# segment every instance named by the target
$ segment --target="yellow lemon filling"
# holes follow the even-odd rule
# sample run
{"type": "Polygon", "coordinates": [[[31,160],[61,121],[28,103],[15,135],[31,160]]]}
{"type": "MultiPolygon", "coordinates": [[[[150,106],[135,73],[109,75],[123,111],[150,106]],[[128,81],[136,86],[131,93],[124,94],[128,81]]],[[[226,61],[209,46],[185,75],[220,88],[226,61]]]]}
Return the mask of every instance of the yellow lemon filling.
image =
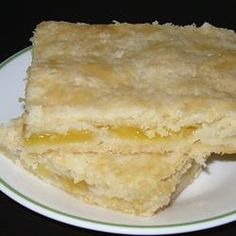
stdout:
{"type": "Polygon", "coordinates": [[[85,142],[92,141],[94,137],[94,135],[92,132],[88,131],[71,131],[65,134],[50,133],[40,134],[34,134],[30,136],[31,137],[25,139],[26,145],[31,146],[31,145],[50,144],[59,144],[70,143],[85,142]]]}
{"type": "MultiPolygon", "coordinates": [[[[122,139],[139,141],[146,142],[157,142],[171,140],[186,137],[192,134],[198,128],[193,126],[184,128],[177,132],[171,132],[166,136],[161,136],[157,134],[153,138],[148,137],[142,129],[137,127],[127,126],[123,126],[121,127],[115,127],[117,128],[109,127],[108,130],[108,134],[112,137],[122,139]]],[[[85,130],[83,131],[71,131],[65,134],[52,133],[38,134],[34,134],[29,137],[25,139],[26,145],[30,146],[35,145],[39,145],[46,144],[46,145],[74,143],[80,143],[92,141],[96,138],[95,133],[85,130]]]]}
{"type": "Polygon", "coordinates": [[[71,192],[71,193],[75,193],[78,191],[82,193],[88,191],[89,186],[87,182],[83,180],[79,182],[74,182],[73,179],[66,176],[60,176],[54,173],[47,168],[42,164],[38,164],[36,169],[33,170],[34,173],[41,177],[52,181],[57,184],[64,187],[65,190],[71,192]]]}

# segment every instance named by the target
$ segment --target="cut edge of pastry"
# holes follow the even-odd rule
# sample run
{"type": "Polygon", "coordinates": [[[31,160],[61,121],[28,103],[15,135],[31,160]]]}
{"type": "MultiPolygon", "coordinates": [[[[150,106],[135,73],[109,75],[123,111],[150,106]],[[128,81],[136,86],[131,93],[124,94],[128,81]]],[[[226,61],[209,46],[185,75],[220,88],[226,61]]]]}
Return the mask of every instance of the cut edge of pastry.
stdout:
{"type": "Polygon", "coordinates": [[[126,200],[125,198],[117,197],[109,197],[105,195],[95,193],[90,185],[84,180],[79,181],[78,183],[74,183],[72,179],[67,176],[61,176],[44,167],[43,165],[40,165],[34,169],[28,167],[24,164],[25,168],[38,177],[47,182],[59,188],[81,200],[85,203],[91,204],[112,210],[124,213],[132,214],[138,216],[154,216],[157,212],[162,210],[172,203],[182,191],[196,179],[200,174],[202,170],[202,166],[193,160],[193,161],[184,165],[182,169],[165,180],[168,188],[172,181],[173,183],[172,190],[167,193],[156,193],[156,195],[151,195],[149,198],[141,200],[139,198],[131,200],[126,200]]]}

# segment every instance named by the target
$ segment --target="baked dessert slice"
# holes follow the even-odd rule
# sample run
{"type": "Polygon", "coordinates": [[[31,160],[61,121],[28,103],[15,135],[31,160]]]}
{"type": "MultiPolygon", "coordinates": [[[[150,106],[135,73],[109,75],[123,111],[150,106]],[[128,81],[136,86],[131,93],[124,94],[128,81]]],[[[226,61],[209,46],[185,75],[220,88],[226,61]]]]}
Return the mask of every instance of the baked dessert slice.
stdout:
{"type": "Polygon", "coordinates": [[[42,178],[47,180],[86,201],[116,210],[139,215],[151,215],[171,202],[174,197],[198,176],[208,156],[212,153],[236,153],[236,109],[235,96],[236,86],[235,82],[236,74],[235,64],[236,60],[236,37],[233,31],[217,28],[207,24],[200,27],[190,26],[180,27],[171,25],[147,24],[121,24],[99,25],[76,24],[61,22],[43,22],[36,29],[33,39],[33,59],[28,74],[25,103],[25,112],[19,120],[15,121],[8,127],[2,127],[0,133],[0,142],[4,151],[12,153],[13,160],[20,160],[23,166],[42,178]]]}
{"type": "Polygon", "coordinates": [[[199,28],[193,26],[179,27],[171,25],[145,24],[122,24],[100,25],[72,24],[63,22],[47,22],[39,25],[36,30],[33,40],[33,61],[29,73],[26,91],[25,137],[27,148],[39,152],[45,152],[48,148],[74,151],[103,153],[109,151],[115,153],[154,153],[159,152],[163,153],[175,150],[189,152],[193,144],[200,143],[205,148],[209,148],[209,152],[235,152],[235,92],[236,88],[235,77],[235,67],[236,57],[235,44],[236,38],[234,32],[216,28],[207,24],[199,28]]]}
{"type": "Polygon", "coordinates": [[[16,162],[40,178],[62,189],[87,203],[97,205],[117,211],[142,216],[150,216],[154,214],[159,210],[169,205],[185,187],[198,177],[202,169],[202,155],[199,159],[186,155],[182,155],[179,153],[167,153],[163,154],[157,153],[141,153],[129,155],[125,154],[97,153],[78,153],[54,150],[48,151],[42,154],[38,153],[28,153],[24,145],[23,134],[22,120],[18,119],[11,123],[11,125],[6,127],[1,127],[0,132],[1,148],[5,150],[5,154],[9,156],[16,162]]]}

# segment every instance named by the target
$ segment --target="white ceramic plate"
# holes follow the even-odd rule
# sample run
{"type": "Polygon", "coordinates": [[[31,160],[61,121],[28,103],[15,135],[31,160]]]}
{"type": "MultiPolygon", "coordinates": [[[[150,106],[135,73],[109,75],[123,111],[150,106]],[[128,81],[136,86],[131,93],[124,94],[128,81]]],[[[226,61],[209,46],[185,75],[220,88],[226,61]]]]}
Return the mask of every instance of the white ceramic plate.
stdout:
{"type": "MultiPolygon", "coordinates": [[[[236,178],[236,158],[234,157],[212,160],[207,171],[204,171],[200,177],[179,196],[172,206],[161,212],[157,216],[151,217],[136,217],[114,212],[97,207],[84,204],[73,197],[54,187],[48,185],[14,164],[4,156],[0,156],[0,190],[19,203],[28,208],[41,214],[59,221],[73,225],[90,229],[108,232],[145,235],[143,234],[166,234],[186,232],[209,228],[231,222],[236,220],[236,190],[235,186],[236,178]]],[[[0,65],[0,122],[5,122],[14,117],[17,117],[22,111],[22,104],[18,103],[18,98],[24,96],[24,89],[26,74],[26,70],[30,63],[31,59],[31,49],[27,48],[14,55],[0,65]]]]}

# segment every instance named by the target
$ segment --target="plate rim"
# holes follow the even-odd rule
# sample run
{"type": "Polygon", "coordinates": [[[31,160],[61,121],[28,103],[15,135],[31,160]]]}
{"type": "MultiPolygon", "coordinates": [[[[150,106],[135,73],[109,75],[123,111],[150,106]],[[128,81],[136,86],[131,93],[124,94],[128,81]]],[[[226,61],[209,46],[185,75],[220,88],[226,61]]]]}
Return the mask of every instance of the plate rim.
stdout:
{"type": "MultiPolygon", "coordinates": [[[[0,178],[0,188],[2,191],[1,185],[19,197],[47,210],[51,211],[54,213],[64,215],[62,216],[70,217],[77,220],[84,220],[93,223],[114,226],[122,227],[135,228],[161,228],[172,227],[176,227],[180,226],[181,227],[186,225],[190,225],[208,222],[213,221],[230,216],[232,216],[236,214],[236,210],[226,213],[209,218],[204,219],[200,220],[187,222],[185,223],[172,224],[164,225],[166,224],[160,225],[132,225],[120,224],[105,222],[101,221],[93,220],[86,218],[81,217],[66,213],[62,211],[54,209],[39,202],[25,195],[10,185],[1,177],[0,178]]],[[[0,155],[5,158],[7,158],[3,155],[0,155]]]]}
{"type": "MultiPolygon", "coordinates": [[[[147,225],[135,225],[116,223],[107,222],[103,221],[95,220],[71,214],[52,208],[33,199],[19,191],[7,183],[0,175],[0,190],[6,195],[15,201],[27,208],[33,211],[50,218],[72,225],[89,229],[93,229],[105,232],[121,233],[142,234],[142,235],[146,233],[156,234],[160,233],[164,234],[168,234],[188,232],[204,229],[210,228],[232,222],[236,220],[236,210],[231,211],[223,214],[217,215],[212,217],[199,220],[180,223],[173,224],[147,225]],[[90,226],[85,226],[80,224],[76,224],[76,221],[80,221],[81,223],[90,224],[90,226]],[[109,229],[105,231],[104,227],[109,227],[109,229]],[[141,231],[135,231],[133,232],[129,230],[143,230],[141,231]],[[38,209],[32,209],[34,205],[38,209]],[[97,227],[91,227],[94,223],[97,227]],[[99,225],[103,227],[103,229],[99,229],[99,225]],[[74,222],[68,222],[68,220],[72,220],[74,222]],[[50,216],[44,213],[50,213],[50,216]],[[63,216],[64,220],[59,217],[63,216]]],[[[17,52],[6,59],[0,63],[0,70],[1,70],[12,61],[26,53],[30,52],[33,46],[29,46],[17,52]]],[[[8,158],[1,153],[0,158],[8,158]]]]}

